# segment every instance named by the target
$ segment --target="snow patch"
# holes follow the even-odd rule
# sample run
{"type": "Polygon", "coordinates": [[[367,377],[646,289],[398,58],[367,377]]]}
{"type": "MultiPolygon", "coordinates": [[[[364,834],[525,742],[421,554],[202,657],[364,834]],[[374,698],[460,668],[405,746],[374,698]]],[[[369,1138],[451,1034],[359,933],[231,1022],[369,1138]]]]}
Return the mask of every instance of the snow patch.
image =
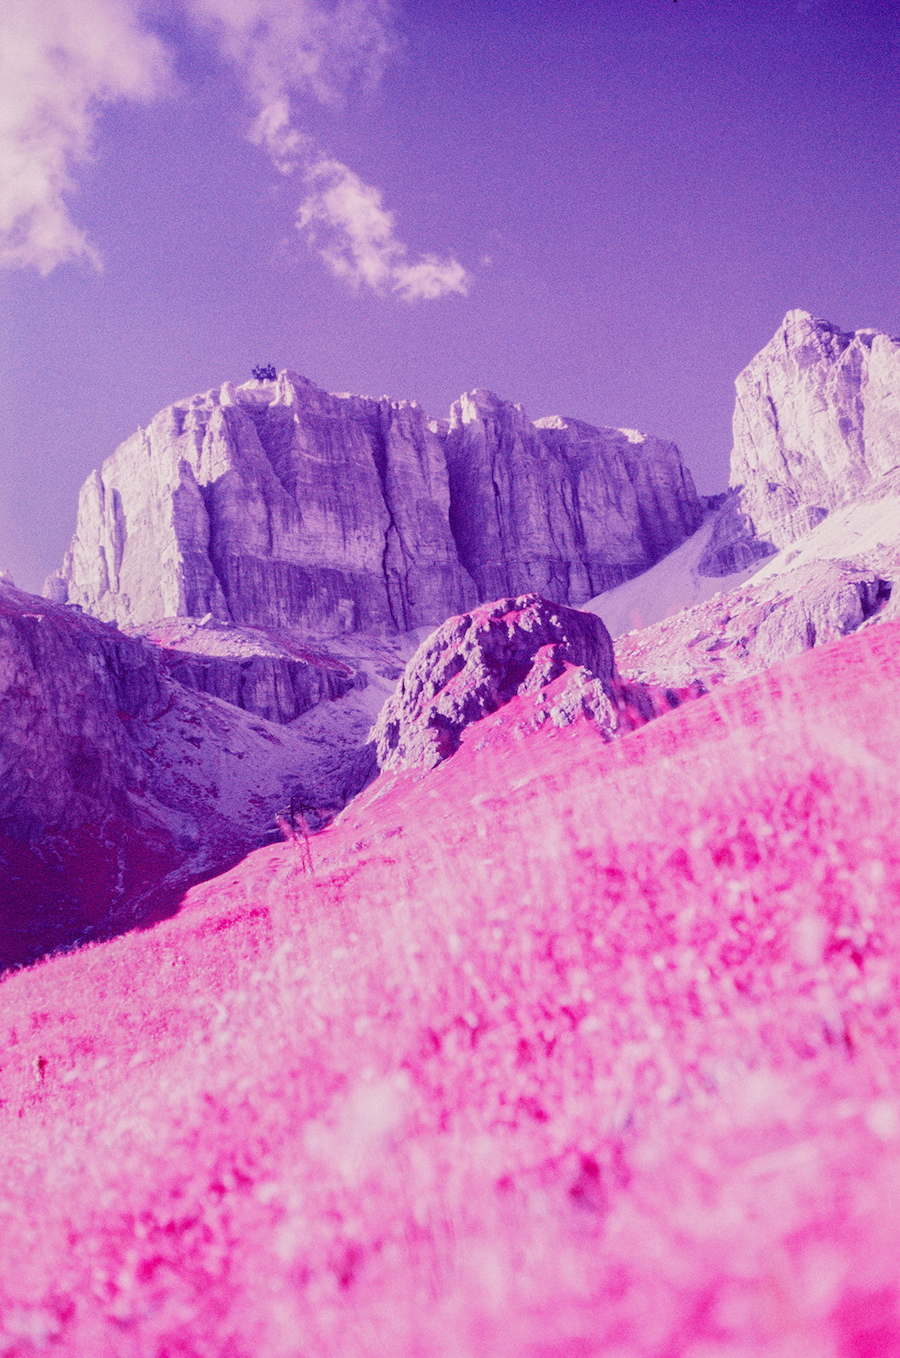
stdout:
{"type": "Polygon", "coordinates": [[[698,569],[721,510],[715,510],[708,513],[703,523],[691,537],[648,570],[616,587],[592,598],[580,607],[602,618],[614,640],[628,632],[648,627],[721,593],[740,586],[757,574],[756,566],[725,577],[702,576],[698,569]]]}

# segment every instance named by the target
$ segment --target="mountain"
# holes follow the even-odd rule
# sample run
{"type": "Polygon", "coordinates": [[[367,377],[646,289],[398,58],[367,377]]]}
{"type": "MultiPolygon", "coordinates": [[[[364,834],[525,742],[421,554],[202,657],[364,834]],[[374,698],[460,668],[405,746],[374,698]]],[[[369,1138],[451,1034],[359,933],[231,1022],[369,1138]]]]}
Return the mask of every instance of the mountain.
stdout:
{"type": "Polygon", "coordinates": [[[896,753],[900,736],[900,469],[891,465],[892,341],[794,314],[739,381],[733,487],[701,506],[672,445],[563,420],[534,422],[487,392],[469,393],[441,423],[408,406],[326,395],[290,375],[181,402],[126,445],[87,483],[72,551],[47,603],[0,583],[0,819],[6,965],[66,949],[0,984],[0,1354],[164,1355],[556,1358],[900,1355],[900,1003],[896,753]],[[581,611],[570,601],[616,581],[581,611]]]}
{"type": "Polygon", "coordinates": [[[676,446],[632,431],[601,429],[556,417],[532,423],[520,408],[485,392],[473,392],[455,405],[449,421],[429,420],[415,403],[329,395],[302,377],[284,371],[276,380],[232,385],[169,406],[123,444],[81,488],[76,529],[64,566],[47,584],[47,596],[120,624],[146,624],[168,616],[192,616],[330,635],[369,630],[410,631],[502,594],[538,591],[561,603],[580,604],[603,588],[641,572],[694,531],[703,509],[676,446]]]}
{"type": "Polygon", "coordinates": [[[460,398],[447,421],[428,420],[415,404],[327,394],[292,374],[208,393],[170,407],[120,448],[83,487],[72,551],[48,591],[70,606],[39,605],[6,590],[10,674],[29,672],[40,721],[23,727],[22,687],[7,688],[5,875],[8,965],[164,910],[183,888],[271,837],[274,815],[294,796],[315,826],[325,823],[377,773],[373,736],[382,768],[434,762],[457,748],[467,726],[511,702],[525,726],[591,713],[598,732],[619,736],[689,697],[896,614],[900,604],[900,484],[889,416],[896,387],[895,342],[868,330],[848,335],[796,311],[738,379],[731,493],[704,513],[674,444],[557,417],[531,422],[520,408],[481,390],[460,398]],[[619,634],[638,623],[652,624],[617,640],[615,659],[600,626],[565,605],[612,581],[617,584],[586,604],[619,634]],[[443,624],[390,698],[404,666],[436,622],[443,624]],[[123,698],[116,686],[141,674],[140,697],[123,698]],[[37,660],[30,634],[37,618],[48,650],[37,660]],[[190,725],[203,755],[189,758],[183,741],[190,725]],[[774,556],[772,537],[791,541],[774,556]]]}
{"type": "Polygon", "coordinates": [[[531,422],[521,408],[478,389],[456,402],[443,435],[450,480],[450,521],[462,563],[473,578],[480,602],[530,592],[560,603],[578,605],[601,590],[640,573],[687,538],[702,521],[702,507],[676,445],[632,430],[597,429],[581,421],[553,416],[531,422]]]}
{"type": "Polygon", "coordinates": [[[847,333],[801,309],[788,312],[778,332],[737,378],[730,484],[734,491],[728,514],[721,518],[701,569],[708,575],[726,575],[798,540],[837,507],[857,497],[900,466],[900,339],[870,329],[847,333]]]}
{"type": "Polygon", "coordinates": [[[302,657],[252,637],[236,638],[233,629],[199,629],[188,621],[162,630],[167,647],[0,583],[0,970],[32,961],[46,952],[114,934],[175,910],[189,884],[215,874],[276,834],[275,817],[294,799],[310,808],[313,825],[333,815],[375,772],[374,754],[365,750],[368,729],[392,684],[367,671],[399,672],[406,654],[385,643],[370,647],[363,661],[307,651],[302,657]]]}

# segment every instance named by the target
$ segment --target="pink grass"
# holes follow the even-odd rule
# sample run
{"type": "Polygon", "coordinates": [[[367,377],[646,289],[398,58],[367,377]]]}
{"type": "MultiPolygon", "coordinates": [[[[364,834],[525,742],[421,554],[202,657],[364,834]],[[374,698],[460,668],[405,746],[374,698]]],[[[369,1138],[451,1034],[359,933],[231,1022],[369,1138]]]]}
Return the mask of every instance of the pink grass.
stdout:
{"type": "Polygon", "coordinates": [[[460,752],[431,773],[383,777],[310,845],[315,875],[300,871],[293,843],[259,850],[225,876],[192,890],[175,919],[10,977],[0,987],[2,1164],[0,1168],[0,1354],[58,1353],[101,1358],[366,1356],[496,1358],[889,1358],[900,1353],[900,955],[899,626],[887,624],[694,702],[607,747],[587,724],[526,732],[527,699],[469,729],[460,752]]]}

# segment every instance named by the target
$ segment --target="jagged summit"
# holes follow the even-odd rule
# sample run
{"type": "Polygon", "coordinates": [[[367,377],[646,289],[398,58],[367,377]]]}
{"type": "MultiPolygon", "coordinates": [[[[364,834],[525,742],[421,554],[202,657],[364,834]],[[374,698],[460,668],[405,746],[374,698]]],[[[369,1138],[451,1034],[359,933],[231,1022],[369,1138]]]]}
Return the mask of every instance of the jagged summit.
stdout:
{"type": "Polygon", "coordinates": [[[783,545],[900,463],[900,340],[869,328],[849,333],[803,310],[789,311],[776,334],[737,378],[730,485],[744,488],[745,502],[759,532],[770,534],[777,547],[783,545]]]}
{"type": "Polygon", "coordinates": [[[821,522],[833,509],[854,499],[900,465],[900,339],[869,328],[848,333],[805,310],[789,310],[777,332],[737,377],[730,482],[733,494],[728,514],[723,514],[702,569],[710,575],[725,575],[791,544],[821,522]]]}
{"type": "Polygon", "coordinates": [[[460,398],[447,421],[430,420],[415,402],[326,393],[306,378],[285,369],[275,379],[223,386],[173,403],[124,443],[82,487],[75,534],[62,569],[48,580],[45,593],[108,620],[139,625],[165,616],[203,616],[252,625],[301,628],[324,634],[369,630],[403,631],[440,622],[482,600],[534,591],[562,603],[580,604],[601,590],[641,572],[688,536],[700,522],[703,509],[676,445],[627,431],[599,430],[578,421],[531,422],[522,407],[479,389],[460,398]]]}

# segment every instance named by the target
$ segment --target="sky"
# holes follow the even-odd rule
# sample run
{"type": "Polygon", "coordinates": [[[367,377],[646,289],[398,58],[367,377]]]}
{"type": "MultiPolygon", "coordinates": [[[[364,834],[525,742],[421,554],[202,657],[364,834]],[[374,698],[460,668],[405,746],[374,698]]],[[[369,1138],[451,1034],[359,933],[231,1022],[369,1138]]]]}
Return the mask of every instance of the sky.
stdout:
{"type": "Polygon", "coordinates": [[[557,413],[676,440],[703,494],[727,485],[734,378],[796,306],[851,330],[870,326],[900,335],[900,1],[888,0],[488,0],[181,0],[3,0],[0,28],[0,566],[31,591],[60,563],[74,527],[78,486],[126,437],[171,401],[249,376],[260,362],[299,372],[326,389],[414,400],[441,417],[462,392],[480,386],[523,404],[531,418],[557,413]]]}

